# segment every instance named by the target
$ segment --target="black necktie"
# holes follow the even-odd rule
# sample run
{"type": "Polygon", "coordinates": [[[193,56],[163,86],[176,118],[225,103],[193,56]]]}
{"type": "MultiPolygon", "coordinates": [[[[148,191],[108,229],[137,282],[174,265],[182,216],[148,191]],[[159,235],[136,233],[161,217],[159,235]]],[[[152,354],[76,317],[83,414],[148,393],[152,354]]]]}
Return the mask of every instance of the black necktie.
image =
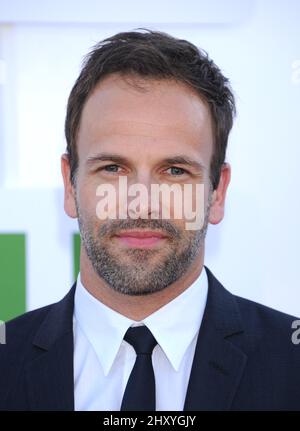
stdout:
{"type": "Polygon", "coordinates": [[[157,342],[149,329],[145,326],[130,327],[123,338],[133,346],[137,355],[135,363],[127,383],[124,394],[121,406],[121,411],[155,411],[155,380],[152,362],[152,352],[157,343],[157,342]]]}

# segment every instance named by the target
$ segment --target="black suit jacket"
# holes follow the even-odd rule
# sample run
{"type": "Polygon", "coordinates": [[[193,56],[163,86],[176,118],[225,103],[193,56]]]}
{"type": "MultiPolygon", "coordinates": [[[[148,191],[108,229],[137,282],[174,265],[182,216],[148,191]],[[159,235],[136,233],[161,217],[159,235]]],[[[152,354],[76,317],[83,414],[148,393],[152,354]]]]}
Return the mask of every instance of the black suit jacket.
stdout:
{"type": "MultiPolygon", "coordinates": [[[[291,338],[293,317],[245,299],[233,295],[226,290],[207,268],[209,286],[207,303],[197,342],[185,403],[184,410],[300,410],[300,345],[293,344],[291,338]]],[[[6,328],[6,345],[0,345],[0,410],[74,410],[73,353],[73,331],[72,322],[75,284],[67,295],[59,302],[25,314],[9,322],[6,328]]]]}

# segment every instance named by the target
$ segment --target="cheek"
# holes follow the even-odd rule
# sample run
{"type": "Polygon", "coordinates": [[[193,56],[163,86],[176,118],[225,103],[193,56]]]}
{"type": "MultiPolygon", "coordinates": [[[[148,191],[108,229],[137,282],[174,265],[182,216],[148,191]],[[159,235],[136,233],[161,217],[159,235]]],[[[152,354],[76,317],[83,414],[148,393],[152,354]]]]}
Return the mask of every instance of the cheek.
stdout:
{"type": "Polygon", "coordinates": [[[99,199],[96,194],[96,189],[94,186],[86,184],[82,183],[84,184],[78,186],[77,195],[77,204],[82,217],[92,219],[96,218],[96,209],[97,203],[99,199]]]}
{"type": "Polygon", "coordinates": [[[179,202],[179,206],[182,205],[183,211],[183,219],[187,220],[195,217],[199,213],[201,214],[206,211],[209,195],[209,182],[197,182],[199,183],[187,184],[183,191],[183,195],[182,203],[179,202]]]}

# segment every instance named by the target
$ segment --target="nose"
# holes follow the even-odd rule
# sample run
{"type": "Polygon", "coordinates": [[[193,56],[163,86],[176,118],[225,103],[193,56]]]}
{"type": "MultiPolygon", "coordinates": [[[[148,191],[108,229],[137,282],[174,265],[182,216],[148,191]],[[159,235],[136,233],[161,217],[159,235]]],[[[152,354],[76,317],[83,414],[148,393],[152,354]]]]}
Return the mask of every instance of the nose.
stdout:
{"type": "Polygon", "coordinates": [[[152,218],[158,218],[159,213],[159,209],[151,199],[151,186],[155,183],[150,171],[149,172],[144,169],[136,173],[136,174],[128,183],[128,213],[129,217],[134,219],[141,218],[147,219],[152,218]]]}

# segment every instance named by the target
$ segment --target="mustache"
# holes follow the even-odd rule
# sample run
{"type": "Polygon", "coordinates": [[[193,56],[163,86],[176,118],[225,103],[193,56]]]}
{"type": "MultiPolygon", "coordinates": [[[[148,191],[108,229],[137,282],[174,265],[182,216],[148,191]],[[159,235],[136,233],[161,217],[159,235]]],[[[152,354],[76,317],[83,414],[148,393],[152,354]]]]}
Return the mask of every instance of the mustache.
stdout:
{"type": "Polygon", "coordinates": [[[99,229],[99,234],[102,236],[113,236],[117,234],[121,230],[131,230],[138,229],[153,230],[157,230],[161,231],[171,238],[176,238],[181,237],[181,231],[175,226],[171,223],[165,220],[157,220],[153,219],[149,220],[140,218],[135,220],[134,219],[118,220],[111,220],[103,224],[99,229]]]}

